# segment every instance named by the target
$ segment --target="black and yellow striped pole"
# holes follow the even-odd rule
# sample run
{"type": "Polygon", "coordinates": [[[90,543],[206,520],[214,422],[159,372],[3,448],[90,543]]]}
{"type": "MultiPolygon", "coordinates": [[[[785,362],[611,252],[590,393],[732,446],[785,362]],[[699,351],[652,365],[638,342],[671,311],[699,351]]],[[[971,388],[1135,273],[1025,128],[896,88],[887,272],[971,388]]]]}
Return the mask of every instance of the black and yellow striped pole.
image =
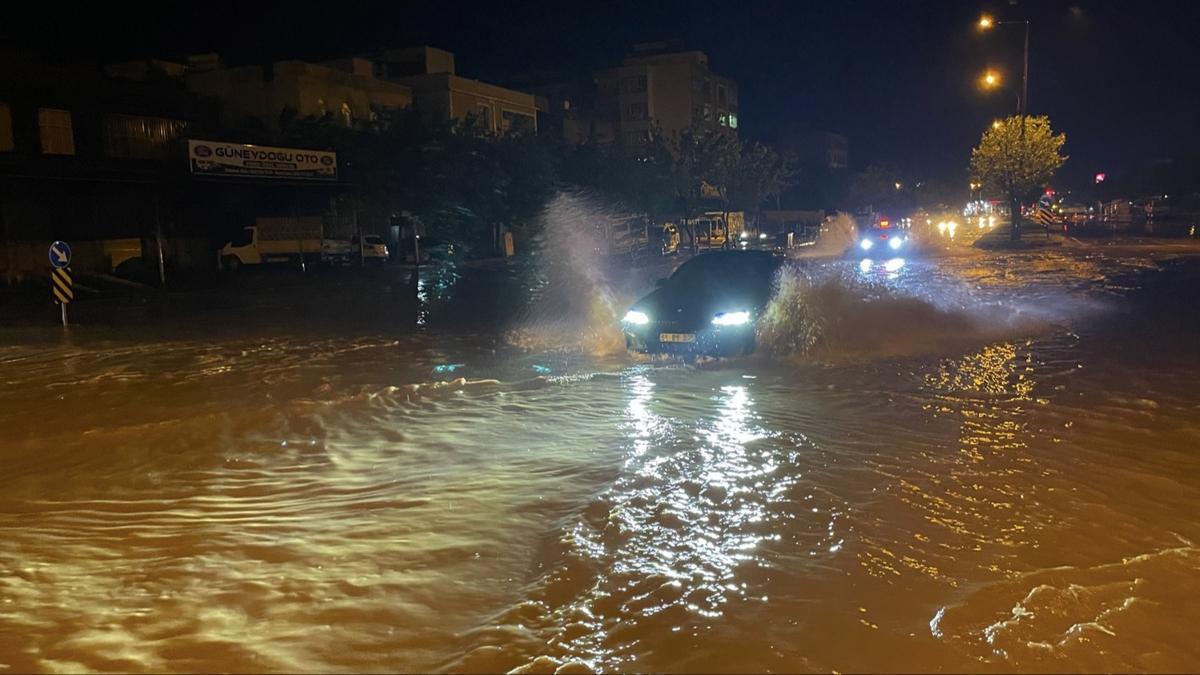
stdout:
{"type": "Polygon", "coordinates": [[[57,240],[49,246],[48,257],[51,267],[51,280],[52,294],[55,300],[61,306],[62,323],[65,328],[68,324],[66,307],[74,298],[73,286],[69,267],[72,257],[71,247],[65,242],[57,240]]]}
{"type": "Polygon", "coordinates": [[[67,305],[74,299],[73,284],[69,268],[53,268],[51,274],[52,295],[61,308],[62,323],[65,328],[68,325],[67,314],[67,305]]]}

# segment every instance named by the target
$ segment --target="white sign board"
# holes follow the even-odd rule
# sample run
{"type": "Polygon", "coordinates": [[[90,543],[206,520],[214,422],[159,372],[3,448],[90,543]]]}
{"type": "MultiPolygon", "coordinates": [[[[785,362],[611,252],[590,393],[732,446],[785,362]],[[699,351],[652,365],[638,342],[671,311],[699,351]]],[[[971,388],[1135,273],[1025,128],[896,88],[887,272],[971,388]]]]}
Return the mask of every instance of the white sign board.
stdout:
{"type": "Polygon", "coordinates": [[[197,140],[188,140],[189,165],[191,173],[197,175],[222,177],[249,177],[274,179],[337,180],[337,158],[335,152],[197,140]]]}

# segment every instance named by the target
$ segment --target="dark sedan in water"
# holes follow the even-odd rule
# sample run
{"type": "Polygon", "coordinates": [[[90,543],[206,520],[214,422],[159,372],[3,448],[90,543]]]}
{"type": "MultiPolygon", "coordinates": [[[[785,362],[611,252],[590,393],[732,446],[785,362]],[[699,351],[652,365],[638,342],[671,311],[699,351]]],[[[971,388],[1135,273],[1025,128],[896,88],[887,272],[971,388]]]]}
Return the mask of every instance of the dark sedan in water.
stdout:
{"type": "Polygon", "coordinates": [[[723,251],[702,254],[681,265],[670,277],[659,282],[659,288],[632,305],[621,321],[627,347],[643,353],[664,353],[694,356],[726,356],[750,353],[755,347],[755,325],[770,300],[775,276],[783,261],[780,256],[765,251],[723,251]]]}

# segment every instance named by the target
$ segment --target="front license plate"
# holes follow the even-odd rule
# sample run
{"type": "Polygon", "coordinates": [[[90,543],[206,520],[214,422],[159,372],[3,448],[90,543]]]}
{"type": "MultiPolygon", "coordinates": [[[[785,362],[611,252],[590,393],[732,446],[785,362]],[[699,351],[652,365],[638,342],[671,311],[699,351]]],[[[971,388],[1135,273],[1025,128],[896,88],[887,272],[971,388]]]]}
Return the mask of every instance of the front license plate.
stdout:
{"type": "Polygon", "coordinates": [[[695,338],[695,334],[679,333],[660,333],[659,338],[661,342],[668,343],[687,343],[694,342],[695,338]]]}

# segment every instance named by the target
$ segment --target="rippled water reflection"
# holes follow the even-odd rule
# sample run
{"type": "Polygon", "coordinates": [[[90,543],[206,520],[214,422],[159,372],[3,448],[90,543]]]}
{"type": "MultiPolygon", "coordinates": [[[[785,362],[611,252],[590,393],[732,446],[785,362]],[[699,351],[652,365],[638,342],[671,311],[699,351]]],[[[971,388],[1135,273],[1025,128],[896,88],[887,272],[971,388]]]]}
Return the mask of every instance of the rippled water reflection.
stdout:
{"type": "MultiPolygon", "coordinates": [[[[870,280],[868,296],[831,295],[821,352],[805,358],[764,357],[700,367],[590,358],[565,346],[508,347],[497,334],[429,329],[408,335],[293,332],[286,325],[246,335],[186,335],[140,340],[105,330],[78,330],[65,343],[48,335],[0,347],[0,416],[5,428],[0,496],[0,671],[337,671],[571,669],[699,671],[1196,670],[1200,657],[1191,629],[1200,619],[1196,508],[1200,507],[1200,356],[1195,349],[1196,317],[1180,294],[1200,278],[1196,264],[1054,255],[1004,265],[972,258],[906,265],[870,280]],[[965,340],[930,340],[942,319],[947,332],[971,325],[965,340]],[[914,307],[922,321],[888,323],[914,307]]],[[[855,263],[833,267],[838,275],[862,274],[855,263]]]]}

